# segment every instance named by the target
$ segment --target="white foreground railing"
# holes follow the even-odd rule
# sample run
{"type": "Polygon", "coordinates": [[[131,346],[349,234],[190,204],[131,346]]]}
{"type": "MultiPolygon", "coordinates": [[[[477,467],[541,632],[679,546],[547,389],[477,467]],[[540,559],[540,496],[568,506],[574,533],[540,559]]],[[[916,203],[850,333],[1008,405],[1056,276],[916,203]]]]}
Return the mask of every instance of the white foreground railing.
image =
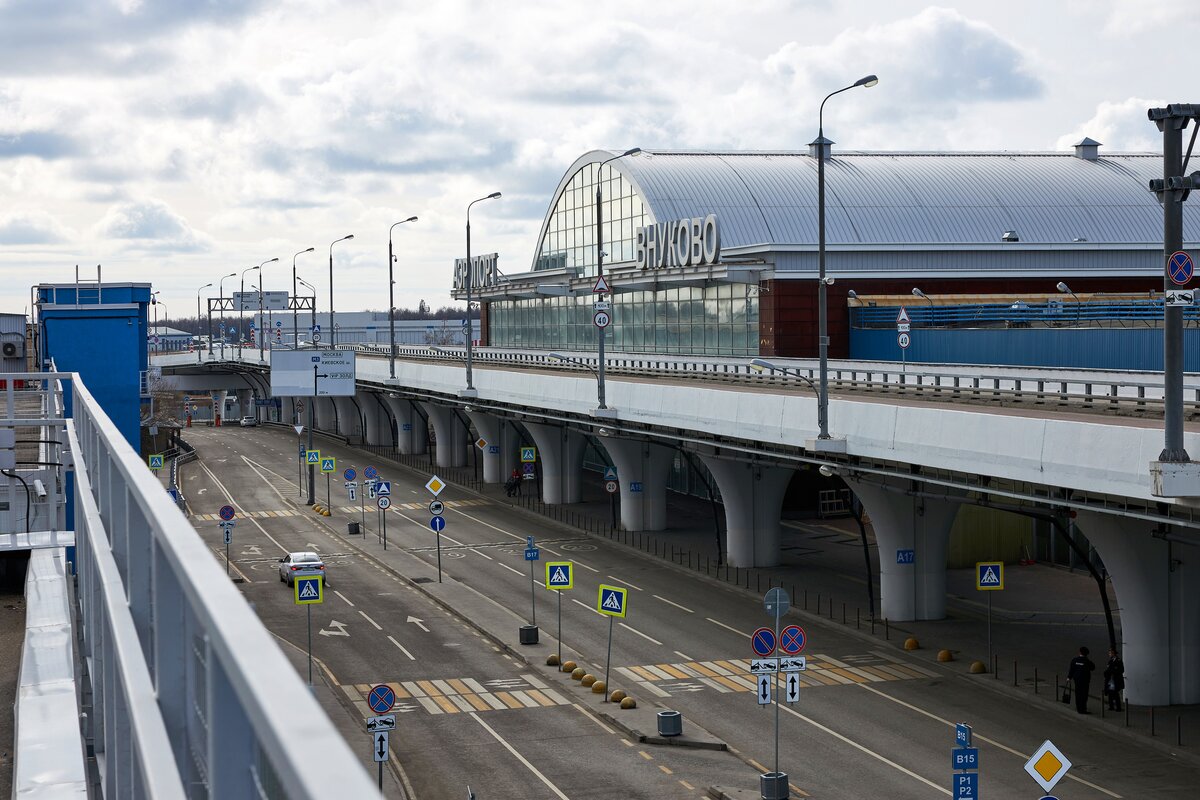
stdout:
{"type": "Polygon", "coordinates": [[[79,606],[82,622],[82,655],[92,689],[92,707],[85,733],[94,748],[104,796],[110,800],[196,798],[247,800],[254,798],[367,798],[379,796],[371,780],[282,652],[165,491],[78,379],[72,383],[73,414],[67,429],[75,465],[75,517],[79,606]]]}

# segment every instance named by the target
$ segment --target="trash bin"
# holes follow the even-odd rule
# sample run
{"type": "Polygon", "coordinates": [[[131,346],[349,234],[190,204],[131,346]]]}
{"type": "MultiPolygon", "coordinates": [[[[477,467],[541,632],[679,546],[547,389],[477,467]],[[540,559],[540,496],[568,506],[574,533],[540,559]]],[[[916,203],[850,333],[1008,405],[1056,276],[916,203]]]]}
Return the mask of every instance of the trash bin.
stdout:
{"type": "Polygon", "coordinates": [[[768,772],[760,775],[760,793],[762,800],[789,800],[790,792],[788,774],[783,772],[768,772]]]}
{"type": "Polygon", "coordinates": [[[680,712],[671,710],[657,712],[657,719],[658,732],[660,736],[678,736],[682,734],[682,717],[680,712]]]}
{"type": "Polygon", "coordinates": [[[357,521],[351,521],[347,523],[348,535],[354,536],[355,535],[359,535],[360,531],[360,523],[357,521]]]}
{"type": "Polygon", "coordinates": [[[519,641],[521,645],[529,645],[538,644],[539,640],[539,628],[535,625],[523,625],[519,631],[519,641]]]}

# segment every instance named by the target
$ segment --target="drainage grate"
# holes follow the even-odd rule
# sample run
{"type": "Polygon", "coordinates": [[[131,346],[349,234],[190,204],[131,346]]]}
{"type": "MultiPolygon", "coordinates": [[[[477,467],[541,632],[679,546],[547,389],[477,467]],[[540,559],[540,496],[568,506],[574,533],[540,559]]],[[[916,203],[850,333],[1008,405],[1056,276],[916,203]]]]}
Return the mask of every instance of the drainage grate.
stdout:
{"type": "Polygon", "coordinates": [[[420,577],[411,579],[413,583],[422,584],[431,583],[434,579],[427,577],[420,577]]]}

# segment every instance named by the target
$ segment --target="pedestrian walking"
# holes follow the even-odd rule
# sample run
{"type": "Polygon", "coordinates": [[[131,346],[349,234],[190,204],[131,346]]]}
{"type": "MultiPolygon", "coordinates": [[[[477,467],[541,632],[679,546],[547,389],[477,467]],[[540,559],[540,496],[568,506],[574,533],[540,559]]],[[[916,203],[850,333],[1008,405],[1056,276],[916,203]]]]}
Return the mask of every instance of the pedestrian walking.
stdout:
{"type": "Polygon", "coordinates": [[[1103,674],[1105,682],[1104,688],[1109,710],[1122,711],[1121,693],[1125,687],[1124,672],[1124,666],[1118,652],[1115,648],[1110,648],[1108,660],[1103,674]]]}
{"type": "Polygon", "coordinates": [[[508,480],[505,485],[506,496],[512,497],[515,496],[520,496],[521,490],[521,474],[519,468],[514,468],[508,480]]]}
{"type": "Polygon", "coordinates": [[[1088,695],[1090,684],[1091,674],[1095,669],[1095,664],[1088,657],[1090,650],[1085,646],[1081,646],[1076,657],[1071,660],[1067,675],[1067,679],[1074,682],[1075,702],[1077,712],[1081,714],[1090,714],[1087,709],[1088,695]]]}

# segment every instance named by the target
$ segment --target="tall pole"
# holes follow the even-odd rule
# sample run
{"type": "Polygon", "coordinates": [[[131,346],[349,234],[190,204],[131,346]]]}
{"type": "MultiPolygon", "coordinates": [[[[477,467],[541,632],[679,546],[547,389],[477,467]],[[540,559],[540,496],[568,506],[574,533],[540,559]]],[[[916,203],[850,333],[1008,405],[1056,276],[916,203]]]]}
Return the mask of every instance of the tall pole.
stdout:
{"type": "MultiPolygon", "coordinates": [[[[238,305],[240,323],[242,328],[245,328],[244,319],[244,298],[245,274],[248,272],[260,269],[260,266],[253,266],[242,271],[241,275],[238,305]]],[[[238,347],[238,359],[241,360],[243,349],[244,331],[239,332],[238,347]]]]}
{"type": "MultiPolygon", "coordinates": [[[[1183,308],[1164,303],[1164,447],[1158,459],[1163,462],[1187,462],[1191,459],[1183,446],[1183,308]]],[[[1171,114],[1157,122],[1163,133],[1163,161],[1165,190],[1161,194],[1164,216],[1163,232],[1164,246],[1164,295],[1172,290],[1168,260],[1173,252],[1183,250],[1183,191],[1171,188],[1172,181],[1177,181],[1183,176],[1182,133],[1188,122],[1189,117],[1171,114]]]]}
{"type": "Polygon", "coordinates": [[[395,325],[394,280],[393,267],[395,260],[393,249],[392,235],[395,227],[399,225],[417,220],[416,215],[393,224],[389,229],[389,240],[388,244],[389,300],[388,312],[389,320],[389,376],[391,380],[396,380],[395,365],[396,348],[395,335],[395,325]]]}
{"type": "MultiPolygon", "coordinates": [[[[199,288],[197,292],[197,328],[200,324],[201,312],[201,306],[200,302],[201,292],[206,288],[211,288],[211,282],[199,288]]],[[[197,348],[197,362],[200,363],[202,362],[201,348],[197,348]]],[[[211,337],[210,339],[210,349],[211,347],[211,337]]],[[[211,322],[211,313],[210,315],[210,324],[211,322]]]]}
{"type": "MultiPolygon", "coordinates": [[[[313,293],[312,298],[312,306],[310,312],[310,331],[316,327],[316,313],[317,291],[314,286],[313,286],[301,278],[298,278],[300,284],[305,286],[313,293]]],[[[314,342],[313,344],[314,348],[316,346],[314,342]]]]}
{"type": "Polygon", "coordinates": [[[336,327],[334,321],[334,291],[333,258],[332,253],[333,247],[336,243],[354,238],[353,233],[334,241],[329,245],[329,278],[330,310],[329,325],[330,345],[336,347],[336,327]]]}
{"type": "Polygon", "coordinates": [[[219,280],[220,312],[221,346],[221,360],[224,360],[225,340],[224,303],[223,288],[223,280],[237,276],[236,272],[225,276],[219,280]]]}
{"type": "Polygon", "coordinates": [[[823,132],[823,109],[826,101],[835,95],[859,86],[871,87],[878,83],[877,76],[869,75],[844,88],[834,91],[825,97],[819,107],[819,126],[816,144],[818,155],[818,259],[819,275],[818,298],[819,350],[819,370],[818,439],[825,440],[830,439],[828,424],[828,347],[826,262],[825,183],[825,152],[827,145],[823,132]]]}
{"type": "Polygon", "coordinates": [[[468,204],[466,218],[466,264],[464,278],[466,286],[467,303],[466,320],[466,374],[467,392],[474,394],[473,377],[473,347],[472,293],[473,275],[473,267],[471,255],[471,243],[470,210],[473,205],[482,201],[501,197],[501,192],[494,192],[485,197],[477,199],[468,204]]]}
{"type": "Polygon", "coordinates": [[[293,349],[299,349],[298,326],[298,317],[297,298],[298,292],[297,283],[296,258],[301,254],[314,251],[315,248],[310,247],[305,250],[300,251],[293,255],[293,261],[292,273],[293,281],[293,286],[291,302],[293,313],[293,349]]]}
{"type": "MultiPolygon", "coordinates": [[[[602,209],[602,188],[601,173],[604,166],[611,162],[642,151],[638,146],[601,162],[597,168],[595,202],[596,241],[597,281],[603,277],[603,259],[605,254],[603,248],[602,209]]],[[[597,385],[598,409],[606,409],[605,382],[605,328],[596,326],[597,331],[598,351],[597,385]]]]}
{"type": "MultiPolygon", "coordinates": [[[[313,430],[315,426],[315,407],[318,390],[318,366],[314,364],[313,369],[314,376],[313,389],[313,395],[310,401],[309,410],[308,441],[308,450],[312,450],[314,445],[313,438],[313,430]]],[[[309,461],[308,466],[308,478],[307,485],[308,489],[307,500],[307,505],[311,506],[315,504],[315,466],[309,461]]]]}
{"type": "Polygon", "coordinates": [[[279,262],[277,257],[265,261],[258,265],[259,275],[259,284],[258,288],[259,300],[259,312],[257,324],[257,334],[259,342],[260,356],[260,362],[265,362],[263,347],[266,336],[271,333],[269,324],[266,328],[266,331],[262,330],[264,320],[263,316],[264,307],[265,281],[263,275],[262,267],[269,263],[279,262]]]}

